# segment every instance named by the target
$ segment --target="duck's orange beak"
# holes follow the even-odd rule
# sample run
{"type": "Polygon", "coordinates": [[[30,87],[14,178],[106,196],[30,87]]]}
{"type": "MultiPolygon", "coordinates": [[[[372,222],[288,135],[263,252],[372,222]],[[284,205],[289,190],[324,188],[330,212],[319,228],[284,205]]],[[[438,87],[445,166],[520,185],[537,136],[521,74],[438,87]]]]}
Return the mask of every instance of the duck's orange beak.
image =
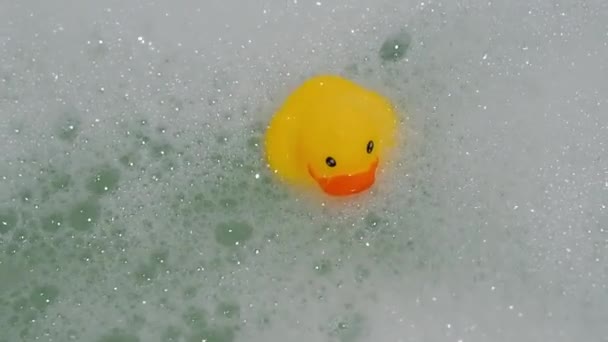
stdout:
{"type": "Polygon", "coordinates": [[[317,182],[325,193],[334,196],[345,196],[355,194],[363,191],[371,187],[375,181],[375,175],[378,164],[378,159],[376,159],[370,166],[368,170],[357,174],[339,175],[331,177],[321,177],[316,175],[310,165],[308,168],[310,174],[317,182]]]}

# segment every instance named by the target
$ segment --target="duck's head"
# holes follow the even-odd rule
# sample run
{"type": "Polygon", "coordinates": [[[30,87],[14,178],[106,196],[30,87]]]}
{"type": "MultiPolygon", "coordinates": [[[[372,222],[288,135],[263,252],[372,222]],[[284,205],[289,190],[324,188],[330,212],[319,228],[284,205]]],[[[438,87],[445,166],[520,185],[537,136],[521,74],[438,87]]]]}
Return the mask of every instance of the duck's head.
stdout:
{"type": "Polygon", "coordinates": [[[392,143],[393,133],[395,122],[390,104],[377,98],[363,96],[359,98],[333,98],[329,103],[319,103],[314,107],[318,114],[308,116],[305,128],[301,133],[298,155],[310,176],[321,188],[325,193],[335,196],[345,196],[361,192],[371,187],[375,183],[377,169],[387,147],[392,143]]]}

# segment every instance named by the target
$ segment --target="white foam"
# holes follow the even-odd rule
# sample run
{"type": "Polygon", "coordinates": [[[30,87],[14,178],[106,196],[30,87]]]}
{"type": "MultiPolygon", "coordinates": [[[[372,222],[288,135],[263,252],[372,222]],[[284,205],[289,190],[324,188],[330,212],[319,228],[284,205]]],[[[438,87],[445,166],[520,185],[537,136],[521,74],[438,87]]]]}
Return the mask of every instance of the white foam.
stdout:
{"type": "Polygon", "coordinates": [[[0,340],[191,341],[204,339],[220,341],[419,341],[599,340],[606,337],[606,208],[608,201],[606,137],[606,69],[608,8],[601,2],[517,3],[470,2],[462,3],[378,1],[250,2],[220,0],[208,2],[149,3],[137,2],[9,4],[0,17],[0,169],[0,241],[0,279],[0,305],[9,309],[0,311],[0,340]],[[403,140],[371,193],[345,201],[321,200],[291,191],[272,180],[260,153],[264,125],[285,96],[305,77],[320,72],[340,72],[394,99],[400,111],[403,140]],[[393,62],[380,62],[378,51],[386,38],[403,29],[413,38],[404,59],[393,62]],[[99,181],[108,192],[92,192],[90,183],[101,171],[118,169],[116,182],[109,176],[99,181]],[[237,303],[238,314],[217,311],[237,303]],[[253,229],[249,238],[243,224],[253,229]]]}

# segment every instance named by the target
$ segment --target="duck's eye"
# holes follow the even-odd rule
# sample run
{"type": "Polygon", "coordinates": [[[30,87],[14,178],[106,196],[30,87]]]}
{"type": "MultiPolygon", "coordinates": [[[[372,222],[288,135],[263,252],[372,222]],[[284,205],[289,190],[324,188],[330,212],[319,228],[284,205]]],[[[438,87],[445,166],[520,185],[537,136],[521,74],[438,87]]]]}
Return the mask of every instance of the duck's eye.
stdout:
{"type": "Polygon", "coordinates": [[[366,149],[368,154],[372,152],[374,147],[374,144],[372,140],[370,140],[367,144],[367,145],[366,149]]]}
{"type": "Polygon", "coordinates": [[[330,167],[334,167],[336,166],[336,162],[334,158],[330,157],[327,157],[325,161],[328,166],[330,167]]]}

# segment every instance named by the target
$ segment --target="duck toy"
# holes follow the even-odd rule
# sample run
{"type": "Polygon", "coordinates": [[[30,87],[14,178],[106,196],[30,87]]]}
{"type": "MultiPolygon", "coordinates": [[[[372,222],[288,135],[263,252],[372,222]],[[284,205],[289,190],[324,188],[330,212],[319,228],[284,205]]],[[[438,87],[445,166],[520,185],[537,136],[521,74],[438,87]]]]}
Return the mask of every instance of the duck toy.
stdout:
{"type": "Polygon", "coordinates": [[[338,75],[317,75],[306,80],[290,94],[271,119],[265,134],[265,149],[268,165],[273,173],[284,182],[296,185],[319,188],[326,194],[332,196],[346,196],[360,193],[372,187],[376,180],[376,171],[395,142],[397,119],[394,107],[388,99],[373,91],[338,75]]]}

